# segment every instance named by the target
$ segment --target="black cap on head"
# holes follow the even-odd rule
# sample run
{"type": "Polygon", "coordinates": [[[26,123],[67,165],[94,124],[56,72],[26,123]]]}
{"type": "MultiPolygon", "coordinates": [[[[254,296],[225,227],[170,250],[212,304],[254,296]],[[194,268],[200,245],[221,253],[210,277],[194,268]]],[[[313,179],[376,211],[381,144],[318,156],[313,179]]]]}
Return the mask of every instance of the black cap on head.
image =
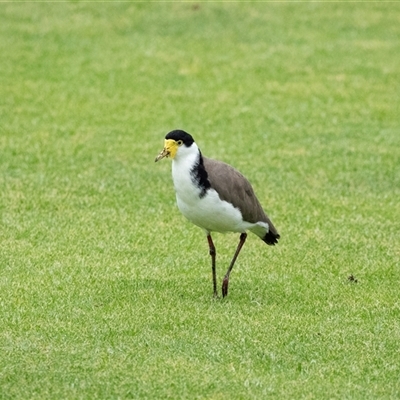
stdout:
{"type": "Polygon", "coordinates": [[[194,141],[194,140],[191,135],[186,132],[182,130],[173,130],[166,135],[165,139],[171,139],[176,141],[181,140],[183,140],[182,141],[186,147],[190,147],[194,141]]]}

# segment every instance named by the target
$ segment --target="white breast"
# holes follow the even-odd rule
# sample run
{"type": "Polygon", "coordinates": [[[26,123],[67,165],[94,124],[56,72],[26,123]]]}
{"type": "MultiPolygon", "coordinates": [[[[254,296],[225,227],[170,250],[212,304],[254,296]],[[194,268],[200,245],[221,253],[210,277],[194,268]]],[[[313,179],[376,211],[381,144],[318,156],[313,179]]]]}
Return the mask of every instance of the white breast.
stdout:
{"type": "MultiPolygon", "coordinates": [[[[198,159],[198,148],[182,157],[176,157],[172,163],[172,174],[176,195],[178,208],[186,218],[196,225],[202,228],[208,232],[214,231],[219,232],[242,232],[255,226],[243,221],[240,211],[231,204],[220,199],[217,192],[213,189],[209,189],[203,197],[200,197],[201,190],[195,184],[192,179],[190,172],[198,159]]],[[[191,148],[195,145],[194,143],[191,148]]]]}

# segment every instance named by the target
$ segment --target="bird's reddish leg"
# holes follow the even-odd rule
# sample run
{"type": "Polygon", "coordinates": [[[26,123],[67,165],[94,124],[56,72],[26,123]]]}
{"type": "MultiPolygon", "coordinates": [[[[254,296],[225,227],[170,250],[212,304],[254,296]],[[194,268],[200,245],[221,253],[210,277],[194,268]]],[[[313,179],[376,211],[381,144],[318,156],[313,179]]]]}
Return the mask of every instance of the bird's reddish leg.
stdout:
{"type": "Polygon", "coordinates": [[[208,242],[209,246],[209,253],[211,257],[212,263],[212,269],[213,285],[214,297],[218,297],[217,288],[216,269],[215,261],[216,259],[216,250],[214,245],[210,234],[208,234],[207,237],[208,242]]]}
{"type": "Polygon", "coordinates": [[[234,265],[237,258],[245,242],[247,237],[247,233],[242,233],[240,236],[240,240],[235,253],[228,269],[224,277],[222,285],[222,293],[223,297],[227,296],[228,293],[229,277],[234,265]]]}

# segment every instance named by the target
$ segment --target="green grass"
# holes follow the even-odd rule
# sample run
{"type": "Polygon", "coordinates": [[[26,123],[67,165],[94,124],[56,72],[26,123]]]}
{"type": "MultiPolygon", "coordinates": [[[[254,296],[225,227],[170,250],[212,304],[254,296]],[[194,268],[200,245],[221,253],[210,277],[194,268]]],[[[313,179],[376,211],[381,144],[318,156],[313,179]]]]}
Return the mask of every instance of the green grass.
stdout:
{"type": "MultiPolygon", "coordinates": [[[[59,3],[0,3],[0,352],[0,399],[188,398],[193,399],[301,399],[391,399],[400,398],[400,303],[399,299],[400,179],[400,4],[383,2],[333,3],[101,3],[67,2],[59,3]],[[213,300],[210,262],[205,234],[182,218],[175,204],[169,161],[153,163],[168,131],[179,127],[193,134],[204,154],[233,164],[248,177],[283,239],[272,249],[251,234],[231,275],[229,296],[223,300],[213,300]],[[352,273],[358,283],[347,280],[352,273]]],[[[236,247],[238,235],[215,235],[219,284],[236,247]]]]}

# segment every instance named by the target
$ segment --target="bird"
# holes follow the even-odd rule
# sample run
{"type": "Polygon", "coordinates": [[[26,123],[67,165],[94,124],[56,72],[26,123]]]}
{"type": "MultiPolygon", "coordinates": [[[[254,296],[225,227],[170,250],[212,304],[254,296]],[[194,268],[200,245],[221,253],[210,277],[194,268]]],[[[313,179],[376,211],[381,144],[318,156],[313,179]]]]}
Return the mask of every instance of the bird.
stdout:
{"type": "Polygon", "coordinates": [[[164,146],[155,159],[155,163],[164,158],[172,158],[172,176],[176,197],[177,205],[181,213],[194,224],[203,229],[207,238],[211,260],[213,287],[213,295],[218,298],[216,271],[216,249],[211,234],[213,232],[219,232],[223,233],[232,232],[240,234],[239,241],[235,252],[222,283],[222,296],[227,297],[230,275],[239,254],[247,238],[247,231],[254,233],[265,243],[272,246],[279,242],[280,236],[277,230],[263,209],[249,181],[235,168],[221,161],[203,156],[199,148],[191,135],[183,130],[178,129],[170,131],[165,137],[164,146]]]}

